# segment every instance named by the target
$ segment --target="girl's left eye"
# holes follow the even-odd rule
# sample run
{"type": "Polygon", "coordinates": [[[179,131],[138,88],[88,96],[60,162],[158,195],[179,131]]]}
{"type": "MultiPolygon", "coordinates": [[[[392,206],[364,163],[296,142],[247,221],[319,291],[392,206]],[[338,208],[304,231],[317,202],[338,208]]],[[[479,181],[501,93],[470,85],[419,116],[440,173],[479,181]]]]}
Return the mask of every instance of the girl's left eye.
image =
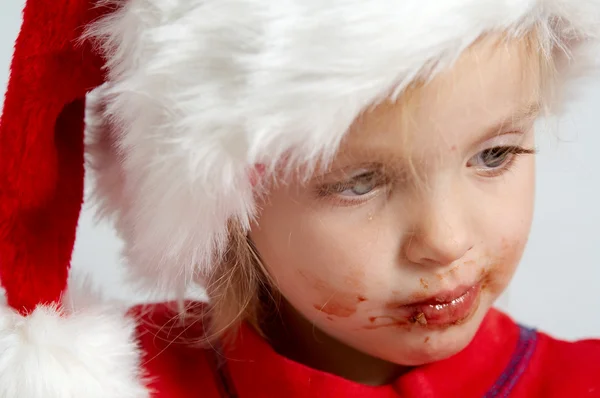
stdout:
{"type": "Polygon", "coordinates": [[[517,146],[497,146],[484,150],[480,152],[468,161],[467,166],[476,168],[481,172],[496,175],[508,170],[518,155],[535,153],[533,151],[517,146]]]}

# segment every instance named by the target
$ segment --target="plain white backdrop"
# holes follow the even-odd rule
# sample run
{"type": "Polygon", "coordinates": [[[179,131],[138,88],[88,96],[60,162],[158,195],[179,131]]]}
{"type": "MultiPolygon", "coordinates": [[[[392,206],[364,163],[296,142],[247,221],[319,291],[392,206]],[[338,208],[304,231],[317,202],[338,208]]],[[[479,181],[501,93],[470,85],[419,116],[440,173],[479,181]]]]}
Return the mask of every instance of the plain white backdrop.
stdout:
{"type": "MultiPolygon", "coordinates": [[[[522,323],[539,328],[557,337],[570,339],[600,336],[600,131],[600,77],[582,82],[582,92],[577,101],[571,103],[567,112],[561,119],[557,129],[553,131],[539,130],[538,180],[535,217],[531,237],[522,262],[516,275],[506,294],[499,301],[497,305],[522,323]]],[[[82,213],[73,260],[73,267],[90,275],[101,290],[108,296],[133,301],[143,300],[144,296],[134,292],[123,281],[123,266],[119,254],[120,243],[114,234],[110,225],[93,223],[93,207],[86,205],[82,213]]],[[[0,8],[0,87],[3,91],[8,78],[13,44],[19,30],[24,0],[4,0],[0,8]]]]}

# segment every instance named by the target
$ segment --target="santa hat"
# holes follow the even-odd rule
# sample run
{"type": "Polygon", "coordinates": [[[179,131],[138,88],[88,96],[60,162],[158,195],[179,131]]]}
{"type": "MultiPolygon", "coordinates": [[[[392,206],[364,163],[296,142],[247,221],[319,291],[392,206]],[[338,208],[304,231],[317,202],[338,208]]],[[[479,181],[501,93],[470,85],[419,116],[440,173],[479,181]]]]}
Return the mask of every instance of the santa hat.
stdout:
{"type": "Polygon", "coordinates": [[[136,276],[164,290],[182,292],[190,282],[208,275],[227,247],[229,221],[247,230],[256,210],[254,188],[250,175],[255,164],[264,165],[267,175],[282,163],[292,171],[302,164],[305,170],[330,159],[351,123],[365,107],[396,94],[417,78],[428,77],[447,67],[483,33],[498,31],[518,35],[536,26],[547,49],[561,46],[567,59],[600,35],[600,0],[447,0],[432,2],[417,0],[285,0],[71,0],[67,1],[27,1],[22,29],[17,41],[0,128],[0,279],[7,303],[0,306],[0,397],[148,397],[135,342],[135,323],[124,310],[96,301],[85,288],[77,292],[67,285],[70,259],[83,195],[84,167],[84,117],[88,111],[89,151],[96,177],[96,193],[105,214],[112,216],[125,245],[125,258],[136,276]],[[94,89],[94,103],[86,103],[86,95],[94,89]]]}

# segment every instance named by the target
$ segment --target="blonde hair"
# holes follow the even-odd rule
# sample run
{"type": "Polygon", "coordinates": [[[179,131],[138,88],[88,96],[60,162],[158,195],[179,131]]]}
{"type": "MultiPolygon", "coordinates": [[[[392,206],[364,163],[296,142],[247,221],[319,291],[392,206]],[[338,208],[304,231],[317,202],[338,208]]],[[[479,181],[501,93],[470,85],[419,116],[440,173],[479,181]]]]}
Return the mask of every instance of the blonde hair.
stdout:
{"type": "MultiPolygon", "coordinates": [[[[210,303],[206,311],[202,313],[203,322],[208,326],[205,341],[210,342],[228,336],[228,332],[233,331],[244,321],[249,323],[260,332],[260,325],[265,309],[271,303],[265,303],[265,300],[272,300],[277,304],[278,296],[254,246],[242,228],[232,223],[229,227],[230,237],[228,249],[222,261],[213,271],[206,282],[206,288],[210,303]]],[[[540,82],[534,95],[540,98],[543,112],[548,112],[555,95],[555,63],[553,48],[548,48],[548,40],[540,35],[544,33],[537,29],[533,29],[517,39],[502,35],[495,45],[502,46],[509,40],[520,40],[520,55],[523,61],[523,79],[537,78],[540,82]]],[[[402,101],[404,110],[410,113],[410,101],[426,83],[420,80],[415,82],[402,93],[398,100],[402,101]]]]}

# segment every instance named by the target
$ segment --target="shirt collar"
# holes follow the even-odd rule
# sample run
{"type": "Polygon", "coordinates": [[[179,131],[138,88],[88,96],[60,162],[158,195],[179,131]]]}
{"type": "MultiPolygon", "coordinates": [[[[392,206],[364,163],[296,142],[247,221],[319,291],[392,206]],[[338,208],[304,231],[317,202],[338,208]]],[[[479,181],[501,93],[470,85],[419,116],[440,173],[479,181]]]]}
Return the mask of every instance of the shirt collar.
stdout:
{"type": "Polygon", "coordinates": [[[359,384],[328,373],[313,369],[279,355],[271,346],[248,325],[242,326],[235,344],[226,351],[227,367],[240,398],[250,397],[257,393],[265,397],[304,398],[342,396],[349,398],[360,397],[386,398],[391,397],[420,397],[427,396],[444,397],[464,396],[467,388],[471,396],[483,396],[494,384],[509,362],[519,337],[519,327],[505,315],[493,309],[488,312],[479,330],[470,344],[462,351],[447,359],[413,369],[399,378],[393,384],[375,387],[359,384]]]}

